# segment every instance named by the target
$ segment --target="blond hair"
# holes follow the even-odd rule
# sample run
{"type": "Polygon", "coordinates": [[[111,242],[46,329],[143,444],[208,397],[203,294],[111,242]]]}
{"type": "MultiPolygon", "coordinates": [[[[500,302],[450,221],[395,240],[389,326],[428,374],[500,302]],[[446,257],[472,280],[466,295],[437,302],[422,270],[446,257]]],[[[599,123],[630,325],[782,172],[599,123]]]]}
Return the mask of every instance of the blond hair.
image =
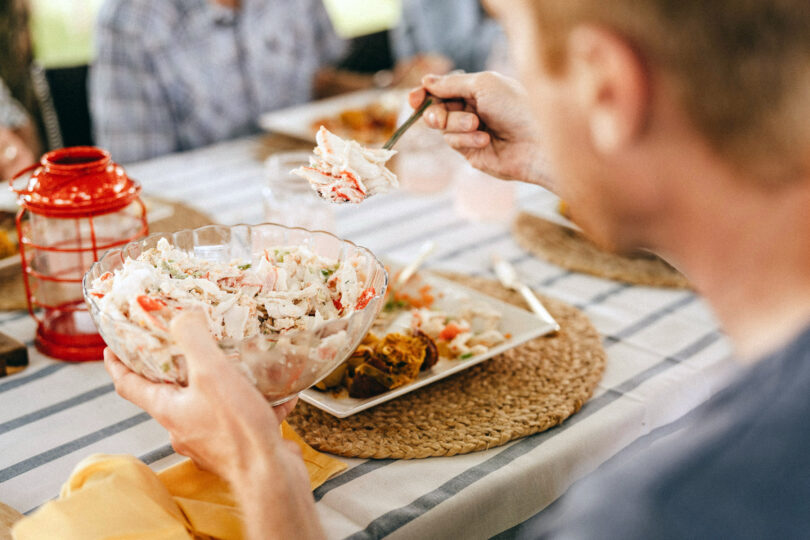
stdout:
{"type": "Polygon", "coordinates": [[[555,73],[565,68],[564,45],[567,34],[578,23],[602,24],[625,37],[646,63],[669,72],[677,83],[683,106],[694,124],[718,153],[730,159],[753,176],[769,183],[788,181],[793,178],[810,176],[810,2],[806,0],[528,0],[533,6],[542,32],[548,68],[555,73]]]}

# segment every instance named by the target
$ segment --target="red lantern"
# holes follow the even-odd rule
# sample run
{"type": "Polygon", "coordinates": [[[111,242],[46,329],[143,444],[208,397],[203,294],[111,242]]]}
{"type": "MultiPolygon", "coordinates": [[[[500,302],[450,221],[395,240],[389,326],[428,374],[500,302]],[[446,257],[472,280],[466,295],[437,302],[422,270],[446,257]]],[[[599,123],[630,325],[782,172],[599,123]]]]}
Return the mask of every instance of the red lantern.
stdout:
{"type": "Polygon", "coordinates": [[[82,298],[82,279],[89,266],[107,250],[147,235],[146,209],[139,197],[140,185],[128,177],[120,166],[112,162],[107,152],[96,147],[73,147],[53,151],[44,155],[39,163],[20,172],[11,181],[12,188],[18,195],[19,210],[16,220],[24,281],[30,315],[38,321],[35,344],[40,351],[50,356],[69,361],[100,360],[105,343],[98,333],[82,298]]]}

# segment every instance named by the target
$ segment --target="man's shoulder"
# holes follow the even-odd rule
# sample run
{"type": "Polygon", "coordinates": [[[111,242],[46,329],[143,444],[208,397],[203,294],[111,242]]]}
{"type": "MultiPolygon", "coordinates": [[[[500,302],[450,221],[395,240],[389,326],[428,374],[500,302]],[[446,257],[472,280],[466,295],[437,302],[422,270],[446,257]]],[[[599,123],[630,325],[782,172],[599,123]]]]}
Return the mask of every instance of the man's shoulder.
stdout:
{"type": "Polygon", "coordinates": [[[161,31],[170,29],[185,18],[189,14],[203,6],[206,0],[106,0],[99,13],[98,20],[99,26],[124,35],[139,35],[147,31],[153,36],[159,35],[161,31]]]}

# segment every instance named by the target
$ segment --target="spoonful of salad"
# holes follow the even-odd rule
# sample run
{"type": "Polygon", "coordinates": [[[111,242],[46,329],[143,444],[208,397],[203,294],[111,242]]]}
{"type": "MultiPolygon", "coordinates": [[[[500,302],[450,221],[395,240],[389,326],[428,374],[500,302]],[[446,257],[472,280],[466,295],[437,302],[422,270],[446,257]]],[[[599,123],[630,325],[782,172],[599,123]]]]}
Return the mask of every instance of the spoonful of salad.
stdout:
{"type": "Polygon", "coordinates": [[[359,203],[373,195],[387,192],[399,186],[396,175],[384,165],[397,153],[392,148],[405,131],[418,120],[432,101],[429,97],[393,134],[382,148],[367,148],[352,140],[345,140],[321,126],[316,135],[317,144],[310,159],[310,164],[293,170],[292,173],[308,180],[315,191],[323,198],[336,203],[359,203]]]}

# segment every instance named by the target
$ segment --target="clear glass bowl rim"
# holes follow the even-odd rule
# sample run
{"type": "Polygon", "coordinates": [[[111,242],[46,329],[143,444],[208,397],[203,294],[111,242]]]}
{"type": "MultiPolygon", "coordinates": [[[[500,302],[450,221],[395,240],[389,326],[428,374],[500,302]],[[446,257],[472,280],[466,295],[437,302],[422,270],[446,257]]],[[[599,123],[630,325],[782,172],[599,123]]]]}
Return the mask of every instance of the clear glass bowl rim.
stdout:
{"type": "MultiPolygon", "coordinates": [[[[333,238],[358,250],[370,258],[383,271],[383,285],[379,291],[375,290],[375,295],[369,299],[369,303],[384,297],[387,292],[390,277],[386,268],[382,261],[368,249],[349,240],[344,239],[327,231],[306,229],[302,227],[290,227],[276,223],[266,222],[254,225],[242,223],[227,225],[213,224],[195,228],[182,229],[177,231],[153,233],[123,245],[108,250],[96,261],[89,267],[82,280],[82,290],[85,301],[91,309],[91,313],[96,316],[111,320],[109,316],[102,312],[97,303],[97,299],[89,293],[91,275],[100,267],[104,266],[108,257],[113,257],[126,252],[131,246],[144,245],[154,239],[159,238],[165,238],[171,242],[173,236],[185,233],[191,234],[205,230],[245,228],[252,230],[262,228],[269,228],[282,229],[288,231],[300,231],[310,234],[318,234],[333,238]]],[[[348,316],[323,322],[319,325],[306,331],[315,331],[324,326],[328,326],[338,320],[350,318],[359,311],[355,311],[348,316]]]]}

